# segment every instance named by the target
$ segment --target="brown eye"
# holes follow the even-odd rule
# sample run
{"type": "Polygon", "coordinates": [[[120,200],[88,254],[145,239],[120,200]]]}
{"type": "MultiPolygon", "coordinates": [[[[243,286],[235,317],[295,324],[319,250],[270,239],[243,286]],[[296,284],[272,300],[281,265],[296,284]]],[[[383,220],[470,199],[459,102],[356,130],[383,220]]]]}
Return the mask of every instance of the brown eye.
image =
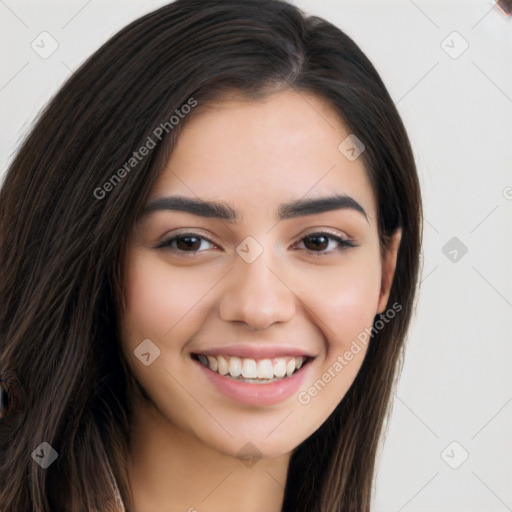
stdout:
{"type": "Polygon", "coordinates": [[[304,238],[305,242],[304,244],[308,250],[321,251],[325,250],[329,244],[329,238],[324,235],[312,235],[304,238]]]}
{"type": "Polygon", "coordinates": [[[182,236],[180,237],[176,237],[176,245],[179,250],[186,250],[184,251],[190,250],[194,251],[198,249],[201,245],[201,241],[198,237],[186,236],[182,236]]]}
{"type": "Polygon", "coordinates": [[[206,238],[194,233],[184,233],[172,237],[165,240],[156,246],[157,249],[169,249],[175,252],[190,253],[203,252],[205,249],[200,250],[200,249],[204,243],[209,244],[213,246],[214,244],[206,238]]]}
{"type": "Polygon", "coordinates": [[[301,240],[307,250],[313,253],[318,253],[318,255],[327,255],[333,252],[356,246],[352,241],[348,240],[330,233],[324,233],[320,232],[318,233],[313,233],[308,235],[301,240]],[[327,250],[330,246],[330,250],[327,250]]]}

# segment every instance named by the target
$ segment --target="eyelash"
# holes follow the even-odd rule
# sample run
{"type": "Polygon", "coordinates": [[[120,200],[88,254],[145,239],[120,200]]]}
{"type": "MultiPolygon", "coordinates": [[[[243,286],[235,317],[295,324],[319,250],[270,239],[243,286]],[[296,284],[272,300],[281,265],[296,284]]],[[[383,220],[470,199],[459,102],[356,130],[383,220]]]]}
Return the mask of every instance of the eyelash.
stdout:
{"type": "MultiPolygon", "coordinates": [[[[328,232],[311,232],[304,236],[300,241],[301,242],[309,238],[313,238],[322,236],[330,240],[333,240],[338,243],[338,248],[330,251],[317,251],[305,250],[311,253],[315,257],[320,257],[332,254],[335,251],[340,251],[349,248],[357,247],[355,243],[349,240],[328,232]]],[[[184,251],[170,246],[175,241],[181,238],[195,238],[201,240],[203,240],[215,245],[211,240],[197,233],[189,232],[184,232],[162,241],[154,248],[169,250],[175,253],[180,253],[180,255],[193,254],[199,253],[204,251],[184,251]]]]}

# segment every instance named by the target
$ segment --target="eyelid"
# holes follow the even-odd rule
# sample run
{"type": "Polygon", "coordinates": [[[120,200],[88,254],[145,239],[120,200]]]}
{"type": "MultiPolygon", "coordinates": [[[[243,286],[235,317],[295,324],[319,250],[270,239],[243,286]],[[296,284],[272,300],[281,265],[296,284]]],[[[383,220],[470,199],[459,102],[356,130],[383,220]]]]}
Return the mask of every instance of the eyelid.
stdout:
{"type": "Polygon", "coordinates": [[[303,238],[317,234],[321,234],[330,235],[334,237],[340,238],[346,241],[353,241],[350,236],[343,232],[338,232],[334,231],[330,228],[314,227],[315,228],[310,228],[305,232],[299,236],[299,240],[303,239],[303,238]]]}
{"type": "Polygon", "coordinates": [[[176,231],[172,231],[162,236],[160,240],[156,244],[153,248],[158,248],[162,246],[172,240],[178,237],[188,235],[192,237],[200,238],[216,246],[219,246],[211,239],[210,235],[205,234],[200,228],[183,228],[176,231]]]}

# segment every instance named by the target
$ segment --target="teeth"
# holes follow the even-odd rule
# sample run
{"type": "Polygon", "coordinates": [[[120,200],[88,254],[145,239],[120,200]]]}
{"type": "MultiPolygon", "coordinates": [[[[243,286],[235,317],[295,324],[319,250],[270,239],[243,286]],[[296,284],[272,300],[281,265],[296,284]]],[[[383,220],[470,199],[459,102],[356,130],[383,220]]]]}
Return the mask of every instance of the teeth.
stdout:
{"type": "Polygon", "coordinates": [[[302,357],[281,357],[270,359],[263,359],[257,360],[249,358],[244,358],[224,356],[198,355],[198,360],[205,366],[211,370],[223,375],[229,375],[234,378],[241,380],[245,379],[251,382],[266,381],[271,381],[292,376],[297,370],[301,368],[306,358],[302,357]]]}
{"type": "Polygon", "coordinates": [[[278,358],[276,362],[273,366],[274,371],[274,375],[279,378],[285,377],[286,373],[286,360],[283,358],[278,358]]]}
{"type": "Polygon", "coordinates": [[[237,357],[231,357],[229,361],[229,372],[232,377],[236,377],[240,376],[242,372],[242,368],[241,359],[237,357]]]}
{"type": "Polygon", "coordinates": [[[286,374],[288,377],[292,375],[294,373],[295,369],[295,358],[291,359],[286,363],[286,374]]]}
{"type": "Polygon", "coordinates": [[[255,360],[251,359],[245,359],[243,360],[242,371],[242,376],[245,378],[256,378],[258,375],[257,365],[255,360]]]}
{"type": "Polygon", "coordinates": [[[258,378],[263,379],[272,379],[274,376],[272,363],[270,359],[263,359],[258,362],[258,378]]]}
{"type": "Polygon", "coordinates": [[[211,356],[207,356],[209,368],[213,370],[213,371],[217,371],[218,367],[217,359],[215,357],[211,356]]]}
{"type": "Polygon", "coordinates": [[[218,363],[218,367],[217,371],[222,375],[226,375],[229,371],[229,365],[227,360],[222,356],[218,356],[218,358],[216,358],[218,363]]]}

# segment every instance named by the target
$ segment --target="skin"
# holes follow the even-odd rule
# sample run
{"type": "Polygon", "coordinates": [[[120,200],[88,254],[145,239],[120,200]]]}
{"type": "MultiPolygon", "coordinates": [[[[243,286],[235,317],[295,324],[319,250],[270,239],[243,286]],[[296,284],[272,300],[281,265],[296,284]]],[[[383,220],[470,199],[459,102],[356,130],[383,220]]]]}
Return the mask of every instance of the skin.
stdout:
{"type": "Polygon", "coordinates": [[[150,397],[150,402],[137,395],[129,468],[129,473],[136,511],[277,512],[281,508],[290,453],[326,420],[350,387],[364,359],[365,345],[308,404],[300,403],[296,393],[280,403],[268,406],[243,404],[223,395],[204,376],[189,354],[233,343],[277,344],[298,347],[315,356],[300,390],[304,391],[318,381],[350,347],[357,335],[373,324],[374,316],[386,310],[401,235],[397,231],[385,256],[380,255],[375,198],[361,158],[350,162],[337,148],[350,133],[326,101],[309,94],[287,91],[270,94],[264,100],[250,101],[233,96],[189,117],[166,168],[155,184],[149,201],[175,194],[228,203],[241,217],[238,223],[202,217],[187,212],[159,211],[143,216],[133,230],[127,253],[125,304],[121,325],[123,351],[135,378],[150,397]],[[330,196],[343,193],[355,199],[365,210],[367,217],[352,209],[342,209],[277,221],[277,207],[284,202],[330,196]],[[162,241],[191,230],[201,236],[193,251],[179,253],[176,241],[171,248],[154,248],[162,241]],[[133,354],[143,339],[149,339],[160,349],[160,356],[146,367],[133,354]],[[254,238],[264,250],[250,265],[235,250],[248,235],[254,238]],[[320,231],[350,239],[357,247],[339,247],[334,239],[317,245],[305,236],[320,231]],[[257,448],[260,457],[250,468],[236,456],[248,441],[257,448]]]}

